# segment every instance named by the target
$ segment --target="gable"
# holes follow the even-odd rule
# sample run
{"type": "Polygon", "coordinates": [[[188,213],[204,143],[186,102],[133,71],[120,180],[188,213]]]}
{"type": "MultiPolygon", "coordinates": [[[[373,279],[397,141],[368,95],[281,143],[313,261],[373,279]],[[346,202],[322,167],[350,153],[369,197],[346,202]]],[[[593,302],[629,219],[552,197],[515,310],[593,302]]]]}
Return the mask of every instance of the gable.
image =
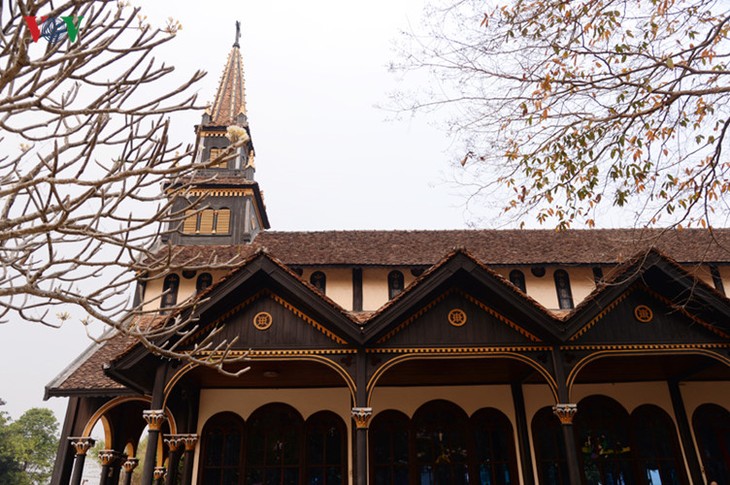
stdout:
{"type": "Polygon", "coordinates": [[[641,284],[635,284],[580,328],[570,339],[571,343],[582,344],[627,344],[631,343],[688,344],[722,342],[730,341],[730,335],[711,322],[705,321],[693,315],[692,309],[673,304],[669,299],[641,284]]]}
{"type": "Polygon", "coordinates": [[[328,329],[315,318],[279,295],[269,290],[264,290],[236,304],[229,310],[203,326],[197,335],[204,335],[215,327],[221,328],[214,338],[216,342],[226,341],[231,342],[235,340],[234,349],[254,349],[258,350],[273,349],[328,349],[339,348],[346,344],[345,340],[328,329]]]}
{"type": "Polygon", "coordinates": [[[496,310],[486,302],[458,288],[453,288],[441,294],[393,326],[391,330],[376,341],[376,345],[388,348],[412,347],[473,346],[526,345],[537,343],[540,339],[517,323],[496,310]]]}

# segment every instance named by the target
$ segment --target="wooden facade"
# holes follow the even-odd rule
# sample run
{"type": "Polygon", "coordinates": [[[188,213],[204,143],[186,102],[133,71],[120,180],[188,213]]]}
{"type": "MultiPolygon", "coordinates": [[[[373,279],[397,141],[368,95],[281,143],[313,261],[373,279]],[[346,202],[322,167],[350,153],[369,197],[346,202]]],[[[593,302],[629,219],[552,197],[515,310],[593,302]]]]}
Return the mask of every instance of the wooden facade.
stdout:
{"type": "MultiPolygon", "coordinates": [[[[70,396],[52,483],[80,485],[94,426],[103,423],[105,439],[101,485],[129,484],[133,473],[142,475],[142,483],[215,485],[254,484],[280,485],[605,484],[730,484],[730,304],[721,287],[723,275],[730,279],[730,256],[709,259],[684,242],[667,251],[648,244],[629,252],[627,243],[590,252],[608,233],[584,230],[563,235],[525,231],[380,232],[267,234],[268,222],[251,165],[234,160],[221,170],[221,179],[202,188],[220,206],[232,209],[229,234],[180,234],[172,242],[193,252],[234,251],[245,256],[234,272],[195,283],[195,271],[176,280],[198,290],[195,318],[200,328],[176,344],[192,349],[208,329],[221,328],[215,339],[238,342],[233,352],[250,358],[226,370],[251,369],[235,378],[200,365],[158,357],[134,341],[118,336],[90,349],[48,386],[47,396],[70,396]],[[555,279],[556,308],[547,308],[533,288],[555,279]],[[579,275],[591,275],[591,288],[572,305],[579,275]],[[143,467],[138,467],[138,445],[144,435],[148,441],[143,467]],[[502,248],[532,247],[531,255],[510,256],[502,248]],[[377,284],[386,301],[370,309],[377,284]],[[714,287],[697,275],[709,264],[714,287]],[[437,248],[448,245],[465,248],[443,252],[437,248]]],[[[244,100],[229,93],[243,93],[241,63],[229,60],[216,101],[216,109],[248,129],[244,100]]],[[[198,134],[220,132],[208,113],[198,134]]],[[[713,233],[714,240],[730,241],[730,230],[713,233]]],[[[684,240],[697,241],[708,235],[689,231],[684,240]]],[[[249,161],[254,147],[249,143],[240,157],[249,161]]]]}

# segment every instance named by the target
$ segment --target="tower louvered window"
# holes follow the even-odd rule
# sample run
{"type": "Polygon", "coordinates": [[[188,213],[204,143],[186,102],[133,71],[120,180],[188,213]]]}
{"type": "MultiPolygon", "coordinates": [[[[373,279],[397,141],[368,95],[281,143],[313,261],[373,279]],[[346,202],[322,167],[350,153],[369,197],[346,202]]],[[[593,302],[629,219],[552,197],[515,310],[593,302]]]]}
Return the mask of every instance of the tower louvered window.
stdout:
{"type": "Polygon", "coordinates": [[[183,233],[187,235],[197,235],[230,234],[231,211],[227,208],[219,209],[207,209],[200,211],[190,210],[186,212],[186,217],[183,226],[183,233]]]}

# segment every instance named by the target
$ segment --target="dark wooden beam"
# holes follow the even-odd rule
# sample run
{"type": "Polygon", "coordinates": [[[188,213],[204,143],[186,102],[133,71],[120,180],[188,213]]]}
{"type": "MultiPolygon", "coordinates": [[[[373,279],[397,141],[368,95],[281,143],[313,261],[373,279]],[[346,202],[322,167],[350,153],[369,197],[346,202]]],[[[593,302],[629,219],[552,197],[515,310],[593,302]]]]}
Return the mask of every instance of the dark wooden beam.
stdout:
{"type": "Polygon", "coordinates": [[[680,437],[689,469],[690,481],[695,484],[702,484],[704,481],[699,461],[691,434],[690,427],[678,381],[674,380],[669,380],[668,385],[669,391],[680,437]]]}
{"type": "Polygon", "coordinates": [[[518,448],[520,455],[522,478],[523,485],[534,485],[534,474],[532,460],[530,451],[528,425],[525,407],[524,396],[521,383],[512,383],[511,386],[513,402],[515,410],[518,441],[518,448]]]}

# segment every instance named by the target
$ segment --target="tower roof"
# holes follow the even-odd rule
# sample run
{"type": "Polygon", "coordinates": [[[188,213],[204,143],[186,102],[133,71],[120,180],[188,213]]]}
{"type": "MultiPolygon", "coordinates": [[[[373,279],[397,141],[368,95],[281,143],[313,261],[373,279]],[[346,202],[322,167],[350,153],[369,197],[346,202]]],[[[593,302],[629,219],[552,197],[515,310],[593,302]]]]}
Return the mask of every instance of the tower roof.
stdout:
{"type": "Polygon", "coordinates": [[[245,88],[242,57],[241,56],[238,39],[240,34],[239,25],[237,21],[237,31],[236,40],[229,54],[212,107],[210,108],[211,124],[219,126],[227,126],[236,124],[236,118],[238,114],[246,114],[245,95],[245,88]]]}

